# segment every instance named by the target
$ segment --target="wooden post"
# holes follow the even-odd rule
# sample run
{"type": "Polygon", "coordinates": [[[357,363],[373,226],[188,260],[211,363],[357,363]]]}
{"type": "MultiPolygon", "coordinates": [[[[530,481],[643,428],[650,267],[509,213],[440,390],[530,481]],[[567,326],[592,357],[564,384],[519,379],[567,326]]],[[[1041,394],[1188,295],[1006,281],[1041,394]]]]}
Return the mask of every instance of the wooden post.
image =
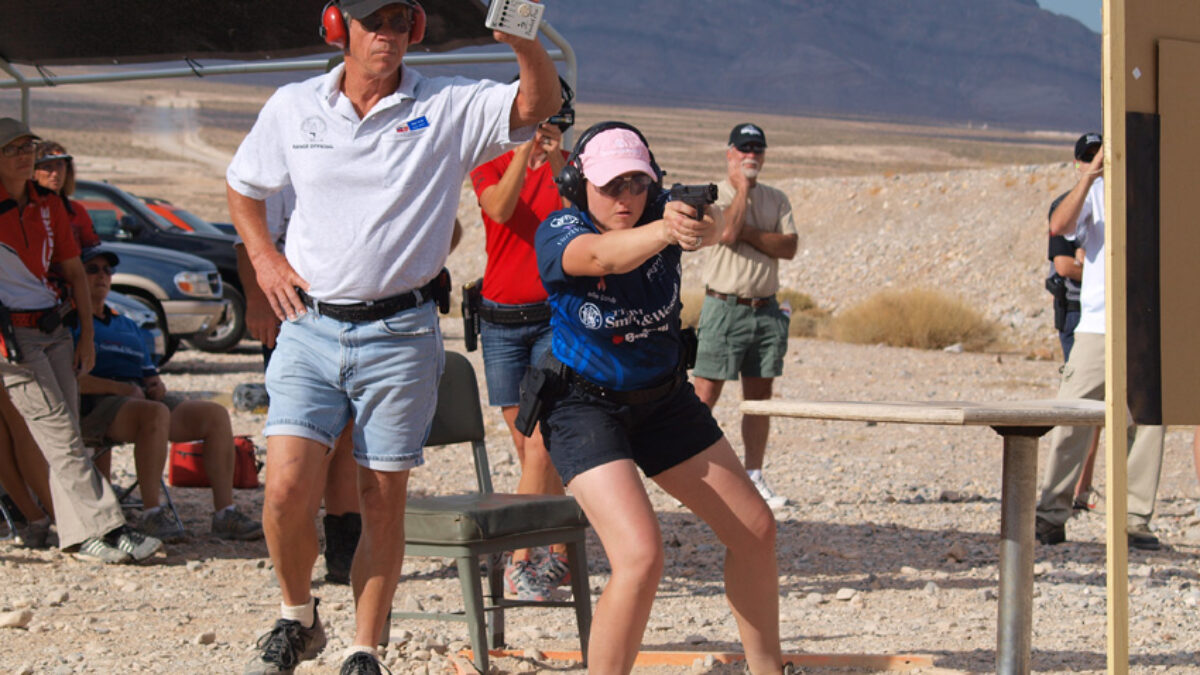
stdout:
{"type": "Polygon", "coordinates": [[[1103,101],[1105,166],[1106,264],[1106,457],[1107,623],[1107,670],[1109,674],[1126,675],[1129,666],[1128,639],[1129,610],[1128,603],[1128,555],[1126,529],[1127,505],[1127,427],[1126,220],[1126,30],[1126,0],[1105,0],[1103,18],[1103,101]]]}

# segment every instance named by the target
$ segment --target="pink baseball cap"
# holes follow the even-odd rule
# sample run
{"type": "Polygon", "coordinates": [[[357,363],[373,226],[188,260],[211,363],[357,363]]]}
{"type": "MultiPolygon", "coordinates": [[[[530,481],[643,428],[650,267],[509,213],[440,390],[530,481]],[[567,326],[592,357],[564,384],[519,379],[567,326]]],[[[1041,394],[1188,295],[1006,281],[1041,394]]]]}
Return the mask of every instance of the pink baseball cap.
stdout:
{"type": "Polygon", "coordinates": [[[658,179],[651,165],[649,151],[637,134],[627,129],[616,128],[603,131],[588,141],[580,158],[583,176],[595,186],[603,186],[622,174],[635,171],[646,174],[654,180],[658,179]]]}

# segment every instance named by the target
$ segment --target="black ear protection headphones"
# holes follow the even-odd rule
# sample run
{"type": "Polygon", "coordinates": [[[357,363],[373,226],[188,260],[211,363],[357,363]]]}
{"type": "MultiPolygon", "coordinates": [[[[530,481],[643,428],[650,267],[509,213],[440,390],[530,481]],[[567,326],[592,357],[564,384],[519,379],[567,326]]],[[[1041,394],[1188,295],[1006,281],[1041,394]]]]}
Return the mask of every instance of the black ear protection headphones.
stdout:
{"type": "MultiPolygon", "coordinates": [[[[574,94],[573,90],[563,77],[559,75],[560,88],[562,104],[559,111],[546,120],[547,123],[558,126],[561,131],[566,132],[574,123],[574,119],[575,115],[573,106],[574,94]]],[[[510,83],[519,81],[519,73],[509,81],[510,83]]]]}
{"type": "Polygon", "coordinates": [[[586,179],[582,172],[582,165],[580,157],[588,142],[601,132],[614,129],[625,129],[633,132],[647,149],[651,168],[655,174],[655,179],[648,190],[647,204],[653,203],[661,192],[664,173],[657,163],[646,139],[638,129],[626,123],[617,121],[607,121],[596,124],[589,128],[580,136],[568,158],[566,164],[555,179],[560,195],[572,202],[581,210],[587,210],[586,179]]]}
{"type": "MultiPolygon", "coordinates": [[[[329,0],[323,8],[321,18],[320,35],[326,43],[344,50],[348,43],[348,27],[338,0],[329,0]]],[[[426,26],[426,14],[419,3],[414,2],[410,4],[411,10],[411,26],[409,32],[409,46],[417,44],[423,40],[426,26]]]]}

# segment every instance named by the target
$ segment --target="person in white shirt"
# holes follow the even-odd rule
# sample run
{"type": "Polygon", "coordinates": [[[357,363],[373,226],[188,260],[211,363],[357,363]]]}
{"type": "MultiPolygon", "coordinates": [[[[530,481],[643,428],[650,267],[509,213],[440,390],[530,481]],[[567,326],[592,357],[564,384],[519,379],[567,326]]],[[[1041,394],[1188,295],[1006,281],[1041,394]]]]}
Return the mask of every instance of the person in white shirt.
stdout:
{"type": "Polygon", "coordinates": [[[323,18],[326,40],[341,45],[346,62],[327,74],[281,88],[266,104],[227,170],[229,210],[265,296],[282,323],[266,378],[271,403],[265,431],[268,450],[263,526],[282,596],[281,618],[258,643],[260,649],[246,673],[291,673],[299,662],[316,657],[326,642],[309,584],[319,545],[314,522],[325,478],[324,462],[338,434],[352,418],[363,532],[350,570],[356,605],[356,632],[341,673],[380,673],[373,648],[384,630],[402,567],[404,511],[409,470],[423,463],[421,450],[436,407],[436,389],[443,365],[442,341],[432,294],[450,248],[461,183],[471,168],[532,137],[536,123],[556,112],[560,102],[558,77],[545,49],[536,41],[495,33],[514,50],[521,73],[519,83],[507,85],[456,78],[427,78],[401,63],[408,47],[423,36],[425,13],[414,0],[344,0],[329,7],[323,18]],[[265,222],[264,200],[290,183],[297,194],[283,255],[276,249],[265,222]]]}
{"type": "MultiPolygon", "coordinates": [[[[1050,234],[1072,236],[1086,252],[1080,299],[1081,319],[1075,331],[1075,342],[1063,371],[1058,398],[1103,400],[1105,395],[1105,214],[1102,141],[1099,134],[1084,134],[1076,146],[1096,145],[1095,154],[1087,164],[1078,163],[1079,180],[1051,216],[1050,234]]],[[[1037,506],[1036,535],[1040,543],[1050,545],[1066,541],[1065,524],[1071,515],[1074,490],[1082,470],[1093,428],[1084,427],[1058,427],[1054,430],[1040,498],[1037,506]]],[[[1163,430],[1161,426],[1129,426],[1127,533],[1129,547],[1156,551],[1161,544],[1148,526],[1154,510],[1162,462],[1163,430]]]]}

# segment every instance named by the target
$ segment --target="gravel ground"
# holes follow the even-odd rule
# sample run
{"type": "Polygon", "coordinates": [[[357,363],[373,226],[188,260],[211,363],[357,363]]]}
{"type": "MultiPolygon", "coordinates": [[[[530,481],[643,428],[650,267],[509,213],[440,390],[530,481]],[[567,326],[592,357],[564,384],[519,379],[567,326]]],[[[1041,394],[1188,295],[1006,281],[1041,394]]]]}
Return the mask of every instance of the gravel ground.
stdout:
{"type": "MultiPolygon", "coordinates": [[[[774,423],[766,474],[791,504],[778,511],[782,634],[788,653],[928,654],[939,671],[985,672],[993,669],[998,555],[1000,439],[988,429],[784,420],[774,423]]],[[[250,655],[252,642],[272,621],[279,593],[263,543],[227,543],[208,537],[209,495],[204,489],[172,489],[192,536],[141,567],[101,567],[52,551],[31,551],[0,545],[0,612],[30,612],[24,628],[0,629],[0,660],[11,673],[158,672],[169,663],[182,672],[236,672],[250,655]]],[[[933,352],[794,339],[778,396],[842,400],[981,400],[1049,397],[1055,392],[1056,363],[990,354],[933,352]]],[[[1195,627],[1200,526],[1188,428],[1169,431],[1156,528],[1168,546],[1158,553],[1130,552],[1130,649],[1133,672],[1196,673],[1200,639],[1195,627]]],[[[1037,552],[1032,669],[1049,673],[1103,672],[1105,665],[1104,516],[1088,514],[1069,523],[1070,543],[1037,552]]],[[[720,547],[706,527],[652,486],[667,545],[667,565],[644,645],[649,650],[737,651],[737,633],[722,595],[720,547]]],[[[240,382],[261,381],[258,355],[248,342],[238,353],[216,356],[183,350],[167,367],[164,378],[171,389],[221,400],[240,382]]],[[[466,646],[466,632],[456,624],[396,622],[387,659],[394,672],[444,672],[447,663],[438,651],[466,646]]],[[[514,611],[507,622],[510,646],[548,651],[578,649],[570,610],[514,611]]],[[[451,608],[458,600],[454,569],[437,560],[413,559],[407,564],[396,607],[451,608]]],[[[352,604],[348,588],[316,583],[331,641],[325,655],[305,672],[335,672],[339,650],[352,638],[352,604]]],[[[465,489],[471,482],[465,449],[430,451],[428,465],[414,472],[412,490],[433,493],[465,489]]],[[[488,444],[498,489],[511,491],[517,482],[517,465],[499,415],[487,410],[488,444]]],[[[580,670],[579,663],[503,658],[494,661],[503,672],[580,670]]],[[[604,586],[609,568],[594,538],[588,548],[594,594],[604,586]]],[[[724,429],[736,429],[738,397],[732,388],[715,411],[724,429]]],[[[234,429],[261,442],[262,416],[235,411],[234,429]]],[[[261,508],[261,491],[237,491],[237,502],[251,512],[261,508]]],[[[447,349],[463,350],[456,320],[446,322],[447,349]]],[[[118,483],[132,470],[127,451],[118,451],[118,483]]],[[[700,666],[696,671],[732,671],[732,666],[700,666]]],[[[477,351],[469,356],[481,373],[477,351]]],[[[319,561],[313,579],[324,575],[319,561]]]]}

